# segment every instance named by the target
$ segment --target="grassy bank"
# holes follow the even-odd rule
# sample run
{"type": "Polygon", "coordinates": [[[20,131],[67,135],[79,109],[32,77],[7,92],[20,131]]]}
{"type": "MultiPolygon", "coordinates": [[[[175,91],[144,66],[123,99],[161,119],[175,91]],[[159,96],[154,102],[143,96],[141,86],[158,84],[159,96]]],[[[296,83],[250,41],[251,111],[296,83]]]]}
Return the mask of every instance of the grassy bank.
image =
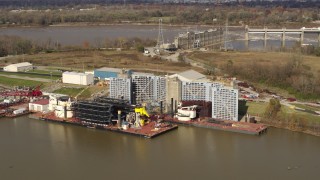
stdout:
{"type": "MultiPolygon", "coordinates": [[[[269,104],[265,102],[257,102],[243,101],[239,101],[239,114],[241,118],[243,116],[247,113],[253,116],[257,116],[261,118],[261,122],[268,125],[280,128],[288,129],[289,130],[303,132],[309,134],[320,136],[320,117],[309,113],[296,110],[287,106],[282,105],[280,110],[275,117],[265,118],[264,114],[269,104]]],[[[303,104],[301,107],[305,107],[303,104]]]]}
{"type": "Polygon", "coordinates": [[[29,86],[27,87],[37,86],[41,84],[46,85],[42,83],[44,82],[29,80],[20,79],[5,77],[1,76],[0,79],[0,84],[7,86],[12,86],[10,87],[17,86],[29,86]]]}

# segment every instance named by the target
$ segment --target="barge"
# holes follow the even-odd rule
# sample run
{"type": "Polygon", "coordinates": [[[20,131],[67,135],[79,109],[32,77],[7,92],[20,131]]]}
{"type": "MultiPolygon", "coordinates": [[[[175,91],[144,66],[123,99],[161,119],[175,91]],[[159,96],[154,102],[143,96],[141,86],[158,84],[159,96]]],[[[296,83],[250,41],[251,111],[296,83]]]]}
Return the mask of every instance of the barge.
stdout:
{"type": "Polygon", "coordinates": [[[234,132],[252,135],[260,135],[266,132],[267,130],[267,126],[262,124],[258,124],[242,122],[238,122],[227,120],[217,120],[209,118],[204,119],[200,119],[188,121],[180,121],[176,118],[171,118],[173,117],[165,116],[164,121],[169,123],[190,126],[219,130],[234,132]]]}
{"type": "Polygon", "coordinates": [[[67,119],[55,117],[54,113],[41,114],[43,113],[36,113],[28,116],[31,117],[29,118],[58,123],[68,124],[80,126],[93,129],[92,128],[96,129],[109,131],[126,134],[132,135],[145,138],[153,138],[173,130],[177,129],[178,127],[177,125],[169,123],[157,123],[156,121],[152,121],[145,125],[141,127],[137,128],[126,128],[126,129],[119,127],[116,125],[98,124],[94,123],[90,123],[82,121],[76,118],[69,118],[67,119]]]}

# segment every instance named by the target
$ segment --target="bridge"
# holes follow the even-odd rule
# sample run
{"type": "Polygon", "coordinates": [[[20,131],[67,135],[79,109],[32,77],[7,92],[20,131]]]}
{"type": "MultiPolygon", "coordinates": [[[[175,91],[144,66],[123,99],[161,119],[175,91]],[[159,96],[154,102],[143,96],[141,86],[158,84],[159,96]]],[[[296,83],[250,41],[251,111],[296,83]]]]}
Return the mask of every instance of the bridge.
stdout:
{"type": "Polygon", "coordinates": [[[262,29],[251,29],[247,26],[246,25],[245,35],[245,39],[248,44],[249,38],[249,34],[264,34],[264,45],[266,48],[267,42],[267,34],[281,34],[282,43],[282,47],[285,47],[285,42],[287,33],[288,34],[295,34],[300,35],[300,43],[303,44],[305,34],[318,34],[318,45],[320,48],[320,27],[316,28],[305,28],[305,27],[298,29],[288,29],[284,28],[280,29],[269,29],[266,27],[262,29]]]}

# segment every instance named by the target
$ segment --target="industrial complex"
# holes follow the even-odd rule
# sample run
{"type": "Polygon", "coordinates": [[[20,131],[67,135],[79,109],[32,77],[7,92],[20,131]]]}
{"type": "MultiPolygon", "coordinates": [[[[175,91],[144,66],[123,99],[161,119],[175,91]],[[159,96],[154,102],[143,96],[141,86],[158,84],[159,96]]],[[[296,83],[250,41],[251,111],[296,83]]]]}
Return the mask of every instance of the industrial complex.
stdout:
{"type": "MultiPolygon", "coordinates": [[[[73,97],[62,94],[41,92],[39,87],[22,90],[17,89],[12,91],[1,92],[0,96],[7,97],[19,97],[24,100],[19,102],[26,105],[22,108],[18,108],[14,113],[7,111],[9,107],[20,104],[14,103],[8,103],[2,106],[2,114],[9,117],[32,113],[31,117],[38,119],[49,121],[73,124],[84,126],[90,128],[95,128],[136,135],[144,137],[151,138],[177,128],[176,124],[181,124],[240,132],[251,134],[259,134],[267,128],[262,125],[239,124],[238,107],[239,92],[236,86],[208,79],[205,75],[193,70],[189,70],[174,74],[162,76],[155,75],[150,73],[138,72],[128,69],[103,67],[89,72],[63,72],[61,79],[63,84],[78,85],[90,87],[101,82],[106,85],[107,96],[97,96],[93,98],[85,100],[76,100],[78,95],[73,97]]],[[[17,71],[26,71],[32,67],[29,62],[6,66],[6,70],[17,71]]],[[[202,35],[198,37],[208,37],[202,35]]]]}

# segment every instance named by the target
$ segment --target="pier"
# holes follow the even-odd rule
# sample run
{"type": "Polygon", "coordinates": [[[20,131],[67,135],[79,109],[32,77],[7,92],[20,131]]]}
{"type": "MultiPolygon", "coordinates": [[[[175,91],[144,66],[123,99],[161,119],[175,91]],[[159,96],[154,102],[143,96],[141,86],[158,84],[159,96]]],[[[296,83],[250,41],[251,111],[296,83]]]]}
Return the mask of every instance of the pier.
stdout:
{"type": "Polygon", "coordinates": [[[285,47],[285,42],[287,33],[288,34],[295,34],[300,35],[300,43],[303,44],[305,34],[317,34],[318,36],[318,45],[320,48],[320,27],[316,28],[307,28],[303,27],[299,29],[288,29],[284,28],[280,29],[269,29],[266,27],[262,29],[251,29],[247,26],[246,25],[245,34],[246,47],[248,47],[249,37],[250,39],[249,34],[264,34],[264,45],[266,48],[267,44],[267,35],[270,34],[281,34],[281,46],[284,47],[285,47]]]}

